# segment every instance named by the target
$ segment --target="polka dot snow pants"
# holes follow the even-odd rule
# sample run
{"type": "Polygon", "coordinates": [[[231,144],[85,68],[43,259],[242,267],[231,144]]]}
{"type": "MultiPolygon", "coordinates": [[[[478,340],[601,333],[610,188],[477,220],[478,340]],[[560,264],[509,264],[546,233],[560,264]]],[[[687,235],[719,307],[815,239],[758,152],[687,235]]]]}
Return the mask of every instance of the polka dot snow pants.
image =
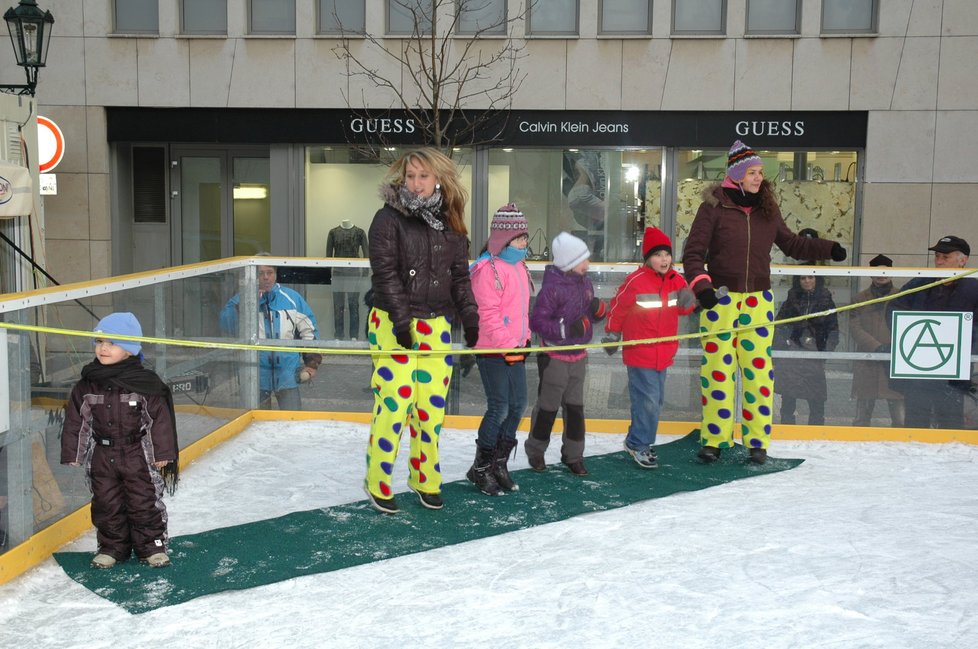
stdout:
{"type": "MultiPolygon", "coordinates": [[[[388,312],[373,307],[369,316],[368,340],[372,351],[391,351],[391,355],[373,355],[372,386],[375,402],[367,453],[366,488],[375,496],[389,498],[393,495],[392,476],[401,437],[406,425],[410,431],[409,475],[408,484],[414,490],[439,494],[441,485],[438,442],[445,415],[446,397],[452,372],[452,356],[440,354],[430,356],[398,355],[395,350],[402,349],[396,341],[388,312]]],[[[414,349],[447,349],[451,347],[450,324],[443,316],[426,320],[412,320],[414,349]]]]}
{"type": "MultiPolygon", "coordinates": [[[[765,448],[769,447],[772,424],[774,375],[771,354],[773,328],[769,325],[742,331],[702,337],[703,354],[701,370],[702,419],[700,444],[722,448],[732,447],[736,397],[736,375],[739,368],[743,385],[743,408],[741,414],[741,431],[744,445],[750,448],[765,448]]],[[[700,332],[708,333],[773,321],[773,295],[770,291],[747,293],[732,293],[720,299],[719,304],[712,309],[703,311],[700,316],[700,332]]]]}

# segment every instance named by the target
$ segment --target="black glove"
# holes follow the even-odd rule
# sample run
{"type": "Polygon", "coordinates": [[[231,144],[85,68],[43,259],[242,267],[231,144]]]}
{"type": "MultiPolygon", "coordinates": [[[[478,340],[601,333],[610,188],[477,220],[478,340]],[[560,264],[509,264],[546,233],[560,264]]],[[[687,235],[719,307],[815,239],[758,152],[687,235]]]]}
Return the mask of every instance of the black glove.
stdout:
{"type": "Polygon", "coordinates": [[[395,330],[395,337],[398,344],[402,348],[410,350],[413,346],[413,339],[410,330],[407,329],[402,331],[395,330]]]}
{"type": "MultiPolygon", "coordinates": [[[[601,340],[602,343],[620,342],[622,337],[621,332],[608,332],[601,340]]],[[[618,346],[611,346],[603,348],[606,353],[611,356],[617,353],[621,347],[618,346]]]]}
{"type": "Polygon", "coordinates": [[[603,301],[596,297],[595,297],[590,301],[589,308],[592,317],[593,317],[596,322],[603,320],[607,313],[607,305],[603,301]]]}
{"type": "Polygon", "coordinates": [[[876,353],[889,353],[891,350],[891,346],[889,343],[885,343],[879,345],[875,350],[876,353]]]}
{"type": "Polygon", "coordinates": [[[583,337],[591,328],[591,324],[588,316],[584,316],[570,326],[570,334],[575,337],[583,337]]]}
{"type": "Polygon", "coordinates": [[[696,296],[699,303],[704,309],[713,309],[718,303],[718,299],[716,295],[716,291],[711,287],[697,292],[696,296]]]}
{"type": "Polygon", "coordinates": [[[831,251],[831,260],[838,262],[844,261],[847,257],[847,252],[838,242],[834,242],[831,251]]]}
{"type": "Polygon", "coordinates": [[[461,370],[462,377],[467,377],[477,362],[473,354],[460,355],[459,363],[461,370]]]}
{"type": "Polygon", "coordinates": [[[474,348],[478,342],[479,334],[479,329],[476,325],[472,327],[464,327],[464,338],[466,346],[470,348],[474,348]]]}

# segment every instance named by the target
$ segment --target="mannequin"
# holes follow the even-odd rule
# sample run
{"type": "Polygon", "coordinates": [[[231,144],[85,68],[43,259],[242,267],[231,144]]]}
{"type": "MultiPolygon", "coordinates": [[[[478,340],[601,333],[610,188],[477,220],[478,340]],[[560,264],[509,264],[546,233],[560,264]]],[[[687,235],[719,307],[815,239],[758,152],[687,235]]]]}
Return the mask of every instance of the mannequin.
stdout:
{"type": "MultiPolygon", "coordinates": [[[[368,285],[366,269],[356,268],[333,268],[332,279],[334,314],[334,334],[337,339],[349,338],[356,340],[359,330],[359,314],[361,295],[368,285]],[[349,310],[349,329],[344,331],[344,313],[349,310]]],[[[363,258],[368,256],[367,236],[364,230],[356,226],[348,219],[343,219],[340,225],[329,230],[326,246],[326,256],[340,258],[363,258]]]]}

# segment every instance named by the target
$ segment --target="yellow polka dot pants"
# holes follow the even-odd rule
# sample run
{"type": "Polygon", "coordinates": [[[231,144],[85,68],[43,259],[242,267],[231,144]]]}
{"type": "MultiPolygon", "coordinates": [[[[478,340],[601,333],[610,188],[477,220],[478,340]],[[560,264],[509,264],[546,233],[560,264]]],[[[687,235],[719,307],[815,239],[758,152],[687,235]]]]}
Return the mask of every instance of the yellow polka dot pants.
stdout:
{"type": "MultiPolygon", "coordinates": [[[[445,415],[446,397],[451,376],[453,360],[451,354],[438,354],[429,356],[397,354],[403,348],[398,345],[388,312],[373,307],[369,315],[368,336],[371,350],[390,352],[373,356],[372,388],[374,395],[374,408],[367,453],[366,488],[375,496],[389,498],[393,495],[392,476],[402,434],[407,426],[410,435],[408,486],[420,492],[439,493],[441,485],[438,442],[445,415]]],[[[413,319],[412,326],[413,349],[439,350],[451,348],[450,324],[443,316],[431,319],[413,319]]]]}
{"type": "Polygon", "coordinates": [[[741,414],[741,431],[744,445],[750,448],[765,448],[769,447],[772,425],[774,375],[771,354],[773,328],[768,324],[774,320],[773,296],[770,291],[747,293],[730,293],[722,298],[713,309],[703,311],[700,316],[700,331],[707,334],[728,329],[728,333],[702,337],[703,355],[701,369],[702,420],[700,444],[721,448],[732,447],[735,420],[737,371],[740,370],[743,387],[743,400],[741,414]],[[759,328],[740,331],[736,329],[762,323],[759,328]]]}

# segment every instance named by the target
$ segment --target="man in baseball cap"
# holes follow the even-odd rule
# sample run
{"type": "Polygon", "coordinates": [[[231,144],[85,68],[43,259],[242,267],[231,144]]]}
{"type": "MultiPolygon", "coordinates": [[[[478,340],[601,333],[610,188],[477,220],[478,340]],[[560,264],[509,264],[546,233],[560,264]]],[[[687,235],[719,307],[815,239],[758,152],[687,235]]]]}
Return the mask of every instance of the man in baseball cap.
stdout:
{"type": "MultiPolygon", "coordinates": [[[[933,246],[928,249],[938,253],[945,253],[960,252],[966,257],[970,256],[970,247],[967,241],[962,238],[953,235],[949,235],[943,237],[933,246]]],[[[965,266],[962,263],[960,267],[965,266]]]]}

